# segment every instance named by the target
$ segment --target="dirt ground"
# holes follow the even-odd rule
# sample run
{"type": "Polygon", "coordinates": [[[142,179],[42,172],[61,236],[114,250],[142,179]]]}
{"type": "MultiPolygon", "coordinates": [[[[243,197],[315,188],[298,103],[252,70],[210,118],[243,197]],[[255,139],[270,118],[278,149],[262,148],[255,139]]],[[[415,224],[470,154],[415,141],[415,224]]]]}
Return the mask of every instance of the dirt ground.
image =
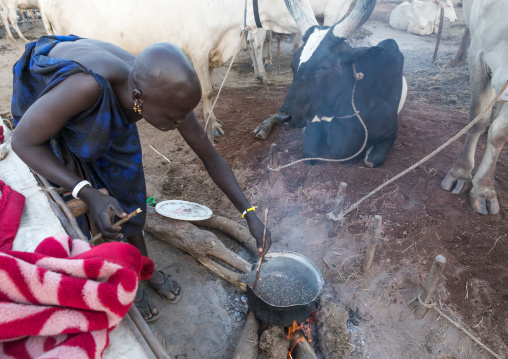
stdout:
{"type": "MultiPolygon", "coordinates": [[[[260,122],[276,113],[283,101],[292,77],[289,67],[292,43],[284,36],[281,42],[281,73],[277,74],[277,59],[268,74],[272,83],[268,87],[258,84],[253,75],[249,54],[243,51],[238,56],[215,108],[215,113],[224,123],[226,134],[215,146],[231,166],[242,188],[253,205],[259,206],[258,214],[270,207],[270,228],[274,241],[272,249],[299,252],[310,258],[320,269],[326,282],[323,294],[350,309],[350,340],[343,350],[345,358],[488,358],[490,355],[432,310],[421,320],[414,319],[415,298],[421,291],[434,257],[439,254],[446,257],[447,263],[433,299],[444,312],[459,321],[495,352],[503,356],[508,354],[508,225],[505,220],[508,213],[508,155],[502,151],[496,170],[496,189],[501,207],[500,215],[481,216],[470,208],[467,194],[457,196],[443,190],[440,184],[462,146],[463,138],[423,165],[384,189],[350,214],[336,237],[328,239],[326,214],[330,211],[340,182],[348,183],[347,204],[352,204],[385,181],[402,171],[448,140],[468,122],[469,82],[467,66],[451,69],[446,66],[457,50],[464,30],[461,8],[455,7],[459,19],[453,26],[446,20],[437,63],[432,63],[436,35],[422,37],[391,29],[387,18],[397,2],[378,2],[365,28],[372,32],[372,36],[351,41],[356,45],[373,45],[386,38],[396,39],[405,57],[405,73],[408,83],[408,97],[401,113],[398,137],[385,164],[375,169],[365,168],[362,163],[342,165],[330,163],[311,166],[302,163],[281,172],[273,189],[268,182],[268,158],[270,143],[277,143],[282,152],[280,162],[285,163],[301,158],[303,139],[302,130],[276,128],[266,141],[255,139],[252,131],[260,122]],[[367,244],[373,214],[383,216],[383,230],[371,270],[364,277],[359,273],[367,244]]],[[[176,305],[168,305],[151,292],[153,299],[161,307],[162,318],[149,325],[173,358],[230,358],[247,312],[246,298],[242,292],[212,274],[190,256],[148,236],[149,254],[157,264],[182,281],[184,298],[176,305]]],[[[211,208],[215,213],[242,221],[235,209],[210,179],[201,163],[176,132],[161,133],[143,121],[139,124],[146,177],[167,198],[199,202],[211,208]],[[151,149],[150,145],[171,159],[169,164],[151,149]]],[[[8,45],[4,38],[0,41],[0,114],[8,114],[12,88],[12,66],[23,50],[23,44],[8,45]]],[[[226,66],[214,71],[214,90],[218,90],[226,71],[226,66]]],[[[477,164],[481,161],[486,143],[486,135],[481,135],[477,151],[477,164]]],[[[248,260],[253,261],[247,252],[226,239],[224,240],[248,260]]],[[[26,33],[34,39],[44,33],[40,27],[26,33]]],[[[275,56],[276,42],[274,38],[271,48],[275,56]]],[[[198,106],[196,112],[200,117],[203,111],[198,106]]]]}

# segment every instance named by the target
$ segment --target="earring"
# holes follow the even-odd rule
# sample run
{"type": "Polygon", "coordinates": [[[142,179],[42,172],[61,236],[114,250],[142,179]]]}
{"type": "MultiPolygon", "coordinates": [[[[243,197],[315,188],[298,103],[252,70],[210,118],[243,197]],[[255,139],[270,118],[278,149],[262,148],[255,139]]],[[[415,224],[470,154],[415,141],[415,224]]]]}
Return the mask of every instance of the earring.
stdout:
{"type": "Polygon", "coordinates": [[[141,114],[141,109],[140,104],[135,102],[134,105],[133,110],[139,114],[141,114]]]}

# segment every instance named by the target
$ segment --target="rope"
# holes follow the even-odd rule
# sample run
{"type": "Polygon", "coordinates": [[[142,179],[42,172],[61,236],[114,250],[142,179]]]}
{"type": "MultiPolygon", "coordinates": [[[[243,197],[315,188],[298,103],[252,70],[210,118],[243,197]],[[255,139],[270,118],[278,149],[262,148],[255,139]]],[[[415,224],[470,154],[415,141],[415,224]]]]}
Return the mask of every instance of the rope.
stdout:
{"type": "Polygon", "coordinates": [[[358,151],[353,155],[349,157],[341,159],[337,159],[315,158],[303,158],[292,162],[288,164],[272,168],[268,164],[268,169],[271,171],[278,172],[283,169],[304,161],[320,160],[330,162],[344,162],[352,159],[360,154],[364,149],[367,143],[368,137],[368,130],[359,113],[355,106],[354,100],[354,96],[356,88],[357,82],[364,77],[363,73],[357,73],[356,71],[355,64],[353,64],[353,69],[355,81],[352,92],[352,96],[351,101],[354,113],[350,115],[339,117],[333,117],[336,118],[346,118],[357,117],[361,124],[364,130],[365,136],[363,144],[359,151],[358,151]]]}
{"type": "Polygon", "coordinates": [[[473,340],[482,348],[488,352],[494,357],[498,359],[504,359],[486,346],[478,339],[475,337],[468,331],[459,324],[453,320],[445,314],[439,309],[437,308],[435,303],[425,304],[421,299],[419,294],[418,296],[418,300],[420,304],[426,308],[431,309],[431,308],[436,310],[440,315],[446,319],[456,327],[462,331],[469,337],[473,340]]]}
{"type": "Polygon", "coordinates": [[[245,35],[245,32],[242,31],[242,34],[240,38],[240,41],[233,57],[227,71],[219,89],[219,90],[210,110],[207,120],[206,120],[204,129],[206,130],[215,105],[216,104],[227,77],[229,73],[237,54],[240,50],[241,45],[245,35]]]}

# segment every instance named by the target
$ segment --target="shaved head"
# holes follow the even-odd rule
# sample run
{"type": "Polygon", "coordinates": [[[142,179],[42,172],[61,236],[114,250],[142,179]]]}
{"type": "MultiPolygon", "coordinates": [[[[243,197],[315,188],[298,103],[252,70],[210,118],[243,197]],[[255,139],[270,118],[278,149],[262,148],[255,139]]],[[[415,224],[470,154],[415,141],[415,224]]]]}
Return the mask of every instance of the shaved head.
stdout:
{"type": "Polygon", "coordinates": [[[169,43],[159,43],[150,46],[141,52],[136,59],[132,71],[133,78],[137,87],[146,99],[153,103],[157,103],[161,106],[170,106],[176,104],[189,106],[189,112],[196,106],[201,97],[201,89],[198,77],[191,63],[181,49],[176,46],[169,43]]]}

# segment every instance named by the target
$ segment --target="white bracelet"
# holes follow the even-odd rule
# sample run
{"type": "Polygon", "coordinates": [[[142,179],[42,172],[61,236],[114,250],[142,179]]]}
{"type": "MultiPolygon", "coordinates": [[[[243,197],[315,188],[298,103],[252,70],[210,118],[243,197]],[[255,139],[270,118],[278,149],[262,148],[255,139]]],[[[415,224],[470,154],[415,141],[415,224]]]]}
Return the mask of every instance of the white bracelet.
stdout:
{"type": "Polygon", "coordinates": [[[83,180],[76,185],[72,191],[72,195],[75,199],[79,199],[78,195],[81,189],[86,186],[88,185],[91,186],[91,183],[85,180],[83,180]]]}

